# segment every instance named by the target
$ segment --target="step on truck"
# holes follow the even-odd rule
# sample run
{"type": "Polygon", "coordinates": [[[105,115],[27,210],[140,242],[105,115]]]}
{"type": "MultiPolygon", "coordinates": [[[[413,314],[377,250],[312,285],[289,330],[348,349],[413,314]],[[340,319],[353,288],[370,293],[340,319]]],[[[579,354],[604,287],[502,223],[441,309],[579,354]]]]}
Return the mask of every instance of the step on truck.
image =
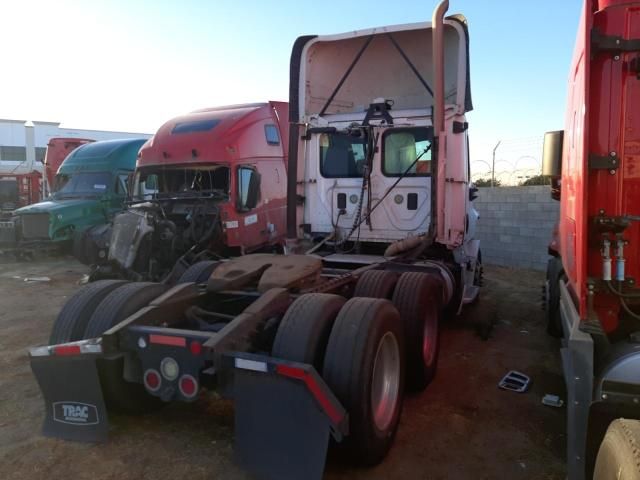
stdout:
{"type": "Polygon", "coordinates": [[[640,441],[640,397],[640,291],[637,286],[640,275],[640,187],[638,171],[640,167],[640,2],[619,0],[587,0],[584,4],[570,72],[565,130],[546,133],[544,147],[544,173],[552,177],[552,196],[560,201],[559,223],[549,247],[550,254],[545,289],[547,326],[550,334],[561,338],[562,363],[567,391],[567,462],[569,479],[640,478],[637,445],[640,441]]]}
{"type": "MultiPolygon", "coordinates": [[[[199,275],[205,279],[213,268],[214,260],[261,250],[282,250],[285,243],[288,129],[288,105],[284,102],[266,102],[202,109],[168,120],[141,149],[138,155],[132,190],[126,210],[116,215],[108,230],[101,225],[86,231],[81,240],[80,252],[104,252],[102,256],[90,255],[76,255],[82,263],[94,263],[91,279],[112,278],[161,281],[175,284],[191,265],[200,262],[199,275]]],[[[186,278],[194,274],[192,269],[186,278]]]]}
{"type": "Polygon", "coordinates": [[[441,317],[478,298],[481,269],[479,243],[473,234],[477,216],[472,203],[475,193],[469,184],[466,112],[471,109],[467,22],[459,15],[444,18],[449,3],[444,1],[435,9],[432,22],[390,26],[336,35],[299,37],[292,50],[290,74],[287,254],[250,254],[217,263],[206,279],[172,286],[148,282],[100,281],[83,288],[65,304],[55,323],[48,345],[30,349],[30,362],[45,399],[44,435],[80,441],[102,441],[108,436],[108,411],[148,412],[170,401],[190,402],[213,388],[234,401],[236,459],[248,470],[263,479],[321,479],[329,444],[359,466],[381,463],[392,445],[399,422],[405,392],[425,389],[436,373],[441,317]]]}

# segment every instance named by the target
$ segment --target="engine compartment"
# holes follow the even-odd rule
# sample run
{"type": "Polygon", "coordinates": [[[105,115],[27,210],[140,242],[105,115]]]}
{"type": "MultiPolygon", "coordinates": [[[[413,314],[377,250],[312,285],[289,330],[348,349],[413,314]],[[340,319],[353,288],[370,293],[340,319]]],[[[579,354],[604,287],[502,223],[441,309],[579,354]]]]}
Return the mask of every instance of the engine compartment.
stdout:
{"type": "Polygon", "coordinates": [[[219,204],[229,201],[229,168],[218,165],[209,165],[205,167],[173,168],[169,167],[149,168],[137,172],[132,196],[127,210],[115,216],[107,236],[109,241],[103,241],[103,247],[108,249],[105,262],[94,269],[93,278],[115,275],[134,280],[147,280],[160,281],[167,277],[180,258],[188,255],[187,264],[201,259],[216,257],[223,247],[219,204]]]}

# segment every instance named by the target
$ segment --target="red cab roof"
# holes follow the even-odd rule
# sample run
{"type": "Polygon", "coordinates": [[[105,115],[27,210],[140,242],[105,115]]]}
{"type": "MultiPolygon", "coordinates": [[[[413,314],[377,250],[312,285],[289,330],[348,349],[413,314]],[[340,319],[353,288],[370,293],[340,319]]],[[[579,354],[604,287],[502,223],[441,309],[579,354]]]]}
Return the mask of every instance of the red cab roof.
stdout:
{"type": "Polygon", "coordinates": [[[137,167],[141,168],[157,165],[169,165],[223,163],[233,163],[241,160],[264,157],[284,157],[287,148],[288,112],[288,104],[281,102],[266,102],[202,109],[174,118],[162,125],[156,133],[140,150],[137,167]],[[275,127],[279,142],[267,141],[267,129],[272,134],[275,127]]]}

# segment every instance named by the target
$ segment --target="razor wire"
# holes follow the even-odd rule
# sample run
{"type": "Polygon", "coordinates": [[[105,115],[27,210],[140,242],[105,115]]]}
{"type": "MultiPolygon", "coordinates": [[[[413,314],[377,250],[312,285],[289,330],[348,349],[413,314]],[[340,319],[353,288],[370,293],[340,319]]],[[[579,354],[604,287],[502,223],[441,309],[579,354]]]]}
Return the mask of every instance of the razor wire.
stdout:
{"type": "MultiPolygon", "coordinates": [[[[496,153],[495,162],[490,158],[472,158],[470,162],[471,179],[473,183],[477,182],[484,186],[490,183],[493,174],[497,186],[516,186],[521,185],[531,179],[539,180],[542,173],[542,154],[543,136],[536,136],[516,139],[502,140],[496,153]]],[[[548,184],[548,178],[543,181],[548,184]]]]}

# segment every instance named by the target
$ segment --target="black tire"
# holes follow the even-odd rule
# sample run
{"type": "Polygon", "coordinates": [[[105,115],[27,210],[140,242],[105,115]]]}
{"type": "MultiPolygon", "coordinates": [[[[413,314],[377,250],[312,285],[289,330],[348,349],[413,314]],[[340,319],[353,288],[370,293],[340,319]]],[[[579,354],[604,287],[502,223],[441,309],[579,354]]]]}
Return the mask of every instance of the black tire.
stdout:
{"type": "Polygon", "coordinates": [[[147,305],[153,300],[169,289],[169,286],[163,284],[148,282],[133,282],[122,286],[113,291],[102,300],[89,320],[85,332],[85,338],[92,338],[97,337],[129,316],[147,305]]]}
{"type": "MultiPolygon", "coordinates": [[[[118,324],[129,316],[142,308],[167,290],[169,286],[157,283],[143,282],[138,282],[125,285],[115,290],[105,297],[89,320],[85,334],[85,338],[92,338],[100,335],[113,326],[118,324]]],[[[120,357],[115,359],[105,359],[98,363],[98,367],[103,394],[107,407],[111,410],[124,413],[135,414],[154,410],[162,406],[162,401],[156,397],[149,395],[141,383],[126,382],[123,377],[125,357],[120,357]]]]}
{"type": "Polygon", "coordinates": [[[123,286],[127,282],[120,280],[101,280],[89,284],[85,286],[73,295],[64,305],[54,323],[53,327],[49,340],[49,344],[56,344],[80,340],[84,338],[84,334],[89,320],[99,304],[109,294],[119,287],[123,286]]]}
{"type": "Polygon", "coordinates": [[[339,295],[316,293],[299,296],[291,305],[280,322],[274,341],[272,351],[272,356],[284,359],[313,365],[318,372],[322,372],[324,357],[327,343],[334,321],[345,302],[344,298],[339,295]]]}
{"type": "Polygon", "coordinates": [[[190,266],[180,277],[177,283],[183,283],[194,282],[198,284],[206,282],[209,278],[211,274],[220,263],[220,262],[207,260],[198,262],[190,266]]]}
{"type": "Polygon", "coordinates": [[[406,385],[411,391],[422,391],[431,381],[436,374],[439,350],[439,325],[441,317],[442,287],[441,280],[429,274],[417,272],[406,272],[401,275],[398,281],[392,301],[399,312],[404,325],[406,349],[406,385]],[[426,332],[431,332],[431,338],[425,338],[426,332]]]}
{"type": "Polygon", "coordinates": [[[329,338],[323,368],[323,378],[348,412],[349,416],[349,434],[338,446],[349,460],[364,465],[374,465],[382,461],[392,444],[398,427],[403,398],[404,368],[404,334],[398,311],[389,300],[366,298],[353,298],[346,302],[336,319],[329,338]],[[379,347],[383,342],[395,340],[398,372],[395,378],[397,382],[393,390],[397,396],[396,402],[389,402],[391,415],[387,424],[382,429],[375,423],[372,395],[372,385],[374,377],[374,366],[379,347]]]}
{"type": "Polygon", "coordinates": [[[396,273],[383,270],[370,270],[363,273],[357,281],[353,296],[356,297],[382,298],[391,299],[399,276],[396,273]]]}
{"type": "Polygon", "coordinates": [[[545,287],[545,316],[547,333],[556,338],[561,338],[563,335],[560,313],[560,293],[559,284],[563,271],[562,264],[559,258],[553,257],[548,260],[545,287]]]}
{"type": "Polygon", "coordinates": [[[640,480],[640,420],[616,419],[610,425],[602,442],[597,456],[593,478],[595,480],[640,480]]]}

